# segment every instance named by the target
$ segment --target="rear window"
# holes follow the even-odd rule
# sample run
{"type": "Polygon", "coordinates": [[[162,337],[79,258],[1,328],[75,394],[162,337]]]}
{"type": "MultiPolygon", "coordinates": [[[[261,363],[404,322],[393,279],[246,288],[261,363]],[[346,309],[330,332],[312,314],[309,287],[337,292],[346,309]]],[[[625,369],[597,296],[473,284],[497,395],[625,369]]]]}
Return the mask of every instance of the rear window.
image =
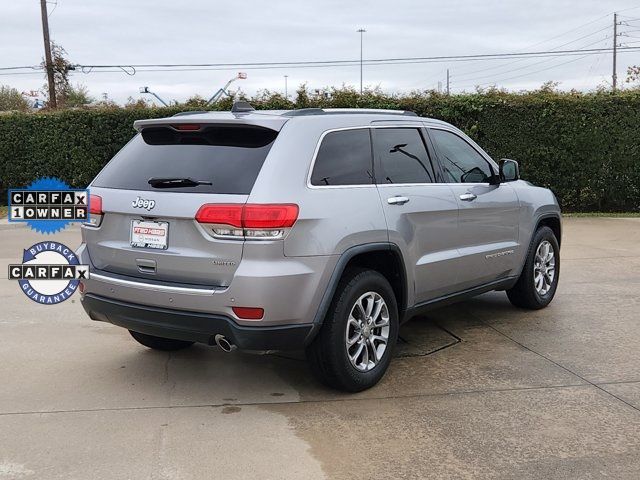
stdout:
{"type": "Polygon", "coordinates": [[[212,125],[199,132],[185,131],[179,132],[169,127],[158,127],[146,128],[122,149],[104,168],[94,180],[93,185],[97,187],[136,190],[157,190],[149,184],[149,179],[187,179],[205,183],[194,186],[163,187],[162,191],[226,194],[249,194],[278,133],[272,130],[255,126],[228,126],[212,125]]]}

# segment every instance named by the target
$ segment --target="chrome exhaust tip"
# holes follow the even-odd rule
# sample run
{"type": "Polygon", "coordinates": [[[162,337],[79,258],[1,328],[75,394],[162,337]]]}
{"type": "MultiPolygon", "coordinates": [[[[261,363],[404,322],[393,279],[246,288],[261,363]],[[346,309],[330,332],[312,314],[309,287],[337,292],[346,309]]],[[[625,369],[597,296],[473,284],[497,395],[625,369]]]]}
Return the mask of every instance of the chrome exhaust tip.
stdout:
{"type": "Polygon", "coordinates": [[[228,341],[225,336],[220,334],[216,334],[214,338],[216,345],[222,350],[227,353],[229,353],[235,350],[236,350],[237,346],[228,341]]]}

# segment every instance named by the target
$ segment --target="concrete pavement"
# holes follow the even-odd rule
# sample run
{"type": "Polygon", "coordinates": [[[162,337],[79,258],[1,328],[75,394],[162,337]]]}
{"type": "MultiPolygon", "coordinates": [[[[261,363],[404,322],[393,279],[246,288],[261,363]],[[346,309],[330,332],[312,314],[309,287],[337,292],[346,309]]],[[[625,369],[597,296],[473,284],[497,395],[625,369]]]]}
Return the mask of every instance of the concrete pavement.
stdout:
{"type": "MultiPolygon", "coordinates": [[[[353,478],[640,478],[640,236],[640,219],[575,218],[565,220],[560,286],[555,301],[546,309],[532,313],[512,308],[504,293],[491,293],[432,313],[405,326],[397,357],[380,386],[353,396],[333,392],[315,383],[299,355],[224,354],[215,348],[200,346],[169,354],[147,350],[133,341],[123,329],[88,320],[75,298],[54,307],[37,305],[20,292],[16,283],[6,280],[6,264],[19,261],[22,250],[43,237],[23,228],[0,228],[0,478],[98,478],[113,479],[272,478],[276,479],[353,478]]],[[[72,247],[80,241],[77,228],[53,237],[72,247]]]]}

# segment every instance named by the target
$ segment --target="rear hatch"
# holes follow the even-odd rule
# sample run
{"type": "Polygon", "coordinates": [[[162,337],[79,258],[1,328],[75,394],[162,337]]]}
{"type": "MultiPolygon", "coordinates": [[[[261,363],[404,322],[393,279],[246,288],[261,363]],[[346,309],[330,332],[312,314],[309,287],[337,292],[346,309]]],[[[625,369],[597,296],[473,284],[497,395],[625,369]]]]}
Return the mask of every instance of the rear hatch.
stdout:
{"type": "Polygon", "coordinates": [[[160,281],[215,286],[229,286],[242,257],[244,238],[219,238],[208,225],[198,223],[195,219],[198,210],[205,204],[245,204],[263,164],[278,134],[277,130],[257,125],[237,123],[187,123],[183,117],[170,124],[144,122],[139,133],[108,163],[91,184],[90,193],[99,197],[102,215],[96,215],[100,226],[83,228],[83,235],[94,268],[111,273],[160,281]]]}

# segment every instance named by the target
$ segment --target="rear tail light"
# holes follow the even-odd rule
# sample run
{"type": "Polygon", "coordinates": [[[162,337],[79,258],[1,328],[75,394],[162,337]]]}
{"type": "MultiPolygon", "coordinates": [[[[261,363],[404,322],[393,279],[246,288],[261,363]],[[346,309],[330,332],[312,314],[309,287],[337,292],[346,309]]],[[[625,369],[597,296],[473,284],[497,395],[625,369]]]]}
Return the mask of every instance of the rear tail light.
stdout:
{"type": "Polygon", "coordinates": [[[299,209],[296,204],[204,204],[198,211],[195,218],[200,224],[207,224],[214,236],[225,237],[238,237],[256,239],[275,239],[282,238],[286,232],[297,220],[299,209]]]}
{"type": "Polygon", "coordinates": [[[256,307],[232,307],[233,312],[238,318],[246,320],[259,320],[263,318],[264,314],[264,309],[256,307]]]}
{"type": "Polygon", "coordinates": [[[242,220],[243,204],[205,204],[197,211],[195,219],[201,224],[209,224],[211,229],[215,235],[230,237],[242,237],[244,233],[242,227],[242,220]]]}
{"type": "Polygon", "coordinates": [[[92,226],[99,226],[101,223],[103,214],[102,203],[102,199],[100,196],[91,194],[89,201],[89,217],[88,224],[92,226]]]}
{"type": "Polygon", "coordinates": [[[246,228],[256,229],[281,228],[289,228],[295,223],[298,213],[298,206],[294,204],[245,204],[243,212],[243,226],[246,228]]]}

